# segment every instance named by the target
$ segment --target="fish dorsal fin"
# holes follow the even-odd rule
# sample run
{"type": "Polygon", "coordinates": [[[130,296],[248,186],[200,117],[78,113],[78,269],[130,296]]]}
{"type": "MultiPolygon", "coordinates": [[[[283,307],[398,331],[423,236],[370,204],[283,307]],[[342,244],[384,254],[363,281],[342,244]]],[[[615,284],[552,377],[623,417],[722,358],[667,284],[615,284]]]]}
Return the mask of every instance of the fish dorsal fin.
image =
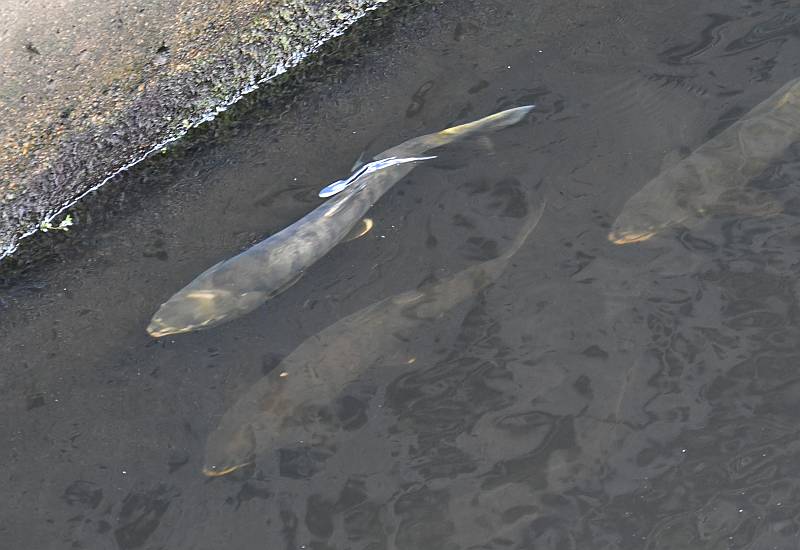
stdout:
{"type": "Polygon", "coordinates": [[[365,149],[359,156],[353,165],[351,169],[351,174],[357,171],[367,163],[366,158],[367,160],[367,153],[365,149]]]}

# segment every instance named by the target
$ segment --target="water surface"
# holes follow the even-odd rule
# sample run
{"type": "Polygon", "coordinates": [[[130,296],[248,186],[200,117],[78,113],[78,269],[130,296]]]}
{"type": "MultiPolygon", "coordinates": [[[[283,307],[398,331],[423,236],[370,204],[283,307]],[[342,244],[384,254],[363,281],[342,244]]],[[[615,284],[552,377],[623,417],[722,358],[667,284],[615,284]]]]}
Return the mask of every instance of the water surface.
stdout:
{"type": "Polygon", "coordinates": [[[607,240],[609,228],[631,194],[797,76],[799,10],[785,3],[678,0],[663,2],[524,1],[444,2],[411,17],[386,49],[367,55],[345,80],[322,83],[281,116],[271,113],[185,158],[158,194],[88,237],[85,252],[25,275],[4,289],[0,305],[2,480],[1,538],[14,548],[370,548],[430,549],[505,548],[570,549],[797,548],[798,535],[800,354],[798,150],[789,148],[748,186],[782,207],[765,215],[720,211],[690,230],[677,227],[645,242],[618,247],[607,240]],[[323,415],[302,419],[315,439],[283,443],[235,473],[212,479],[202,475],[205,441],[227,409],[301,343],[352,312],[495,257],[523,221],[505,189],[536,189],[548,205],[537,227],[497,281],[405,338],[413,361],[365,364],[323,415]],[[530,122],[425,163],[390,191],[369,214],[376,226],[365,237],[337,247],[288,291],[246,317],[205,332],[153,341],[144,330],[156,307],[201,271],[287,225],[319,204],[318,189],[345,173],[363,150],[378,152],[406,139],[529,102],[538,106],[530,122]]]}

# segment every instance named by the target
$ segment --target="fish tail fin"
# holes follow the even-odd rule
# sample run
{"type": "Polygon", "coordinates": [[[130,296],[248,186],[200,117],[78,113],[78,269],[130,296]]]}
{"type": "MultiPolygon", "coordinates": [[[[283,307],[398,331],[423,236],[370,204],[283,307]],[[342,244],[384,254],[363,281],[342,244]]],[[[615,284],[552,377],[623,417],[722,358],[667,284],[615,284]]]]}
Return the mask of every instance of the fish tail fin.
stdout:
{"type": "Polygon", "coordinates": [[[367,154],[367,150],[363,150],[353,165],[351,169],[351,173],[355,173],[362,167],[366,164],[367,154]]]}
{"type": "Polygon", "coordinates": [[[499,257],[507,260],[517,253],[524,244],[541,219],[546,205],[546,198],[541,199],[534,212],[531,213],[528,220],[514,238],[511,244],[503,254],[499,257]]]}
{"type": "Polygon", "coordinates": [[[481,289],[500,277],[505,270],[511,258],[520,250],[540,221],[545,209],[547,199],[543,198],[538,203],[533,211],[529,215],[527,220],[523,226],[517,233],[510,244],[503,253],[493,259],[468,269],[476,272],[480,271],[483,275],[481,279],[482,283],[478,285],[481,289]]]}
{"type": "Polygon", "coordinates": [[[522,121],[525,117],[535,106],[533,104],[501,111],[475,121],[446,129],[439,132],[440,135],[449,136],[455,136],[461,138],[477,132],[487,132],[499,130],[518,123],[522,121]]]}
{"type": "Polygon", "coordinates": [[[414,314],[421,318],[430,318],[453,307],[464,300],[492,284],[500,277],[506,268],[511,258],[522,246],[541,219],[545,205],[544,198],[530,214],[527,220],[506,251],[496,258],[473,265],[449,279],[447,283],[440,283],[433,285],[431,289],[422,291],[420,295],[413,295],[415,299],[423,295],[426,299],[419,303],[412,303],[414,314]]]}
{"type": "Polygon", "coordinates": [[[527,105],[496,113],[475,121],[456,126],[434,133],[414,138],[376,155],[375,159],[383,159],[395,156],[401,157],[411,155],[419,155],[431,149],[443,146],[478,133],[496,131],[518,123],[533,109],[535,105],[527,105]]]}

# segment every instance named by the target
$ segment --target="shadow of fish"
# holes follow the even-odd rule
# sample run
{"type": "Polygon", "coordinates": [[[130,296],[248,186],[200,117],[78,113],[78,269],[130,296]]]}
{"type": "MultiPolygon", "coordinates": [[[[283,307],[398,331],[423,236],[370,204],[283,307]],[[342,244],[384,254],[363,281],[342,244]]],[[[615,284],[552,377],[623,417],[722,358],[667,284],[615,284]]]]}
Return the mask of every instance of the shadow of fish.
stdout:
{"type": "Polygon", "coordinates": [[[270,373],[261,379],[236,402],[222,417],[217,428],[208,436],[203,473],[211,477],[226,475],[253,462],[256,456],[290,442],[288,433],[295,433],[303,413],[309,406],[330,404],[346,386],[376,362],[408,364],[407,343],[397,336],[435,319],[497,280],[538,223],[544,210],[543,200],[532,210],[524,226],[504,253],[494,259],[477,264],[422,290],[409,291],[384,299],[338,321],[303,342],[270,373]]]}
{"type": "MultiPolygon", "coordinates": [[[[158,337],[208,328],[233,319],[252,311],[296,282],[305,271],[345,238],[362,217],[382,195],[414,168],[414,162],[389,166],[363,176],[355,183],[293,224],[236,256],[212,266],[164,303],[154,315],[147,329],[151,336],[158,337]]],[[[499,112],[476,121],[412,139],[376,155],[376,160],[414,156],[469,136],[501,129],[522,121],[534,106],[525,106],[499,112]]]]}
{"type": "MultiPolygon", "coordinates": [[[[690,155],[649,182],[628,200],[612,226],[607,239],[618,245],[644,241],[671,227],[679,225],[689,226],[719,208],[724,208],[725,196],[743,190],[745,184],[765,170],[769,164],[800,138],[800,78],[788,83],[733,124],[697,149],[690,155]]],[[[741,212],[748,208],[742,204],[735,204],[734,210],[741,212]]]]}

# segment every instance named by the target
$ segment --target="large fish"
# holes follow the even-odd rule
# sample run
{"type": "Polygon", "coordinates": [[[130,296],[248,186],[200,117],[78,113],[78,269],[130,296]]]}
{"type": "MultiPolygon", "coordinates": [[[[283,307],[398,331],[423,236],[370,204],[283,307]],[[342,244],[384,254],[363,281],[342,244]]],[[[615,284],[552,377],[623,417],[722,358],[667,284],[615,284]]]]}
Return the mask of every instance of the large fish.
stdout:
{"type": "Polygon", "coordinates": [[[303,342],[272,371],[253,386],[221,417],[217,428],[208,436],[203,473],[211,477],[226,475],[253,462],[256,456],[291,442],[291,437],[299,427],[302,434],[302,415],[309,406],[323,406],[332,402],[346,386],[374,364],[408,364],[411,352],[403,336],[423,323],[430,322],[475,294],[496,280],[539,222],[545,205],[542,200],[531,210],[523,228],[502,255],[468,268],[451,277],[432,284],[426,289],[409,291],[382,300],[339,320],[303,342]]]}
{"type": "MultiPolygon", "coordinates": [[[[357,181],[293,224],[236,256],[217,264],[205,271],[161,306],[147,328],[148,334],[157,337],[203,329],[234,319],[255,309],[293,284],[311,266],[345,238],[378,199],[414,168],[414,163],[399,163],[360,176],[357,181]]],[[[503,111],[475,121],[409,140],[376,156],[376,160],[417,156],[429,150],[469,136],[501,129],[520,122],[534,106],[524,106],[503,111]]]]}
{"type": "MultiPolygon", "coordinates": [[[[687,157],[649,182],[628,200],[613,225],[607,238],[616,244],[627,244],[646,240],[668,228],[679,225],[689,226],[720,207],[724,209],[725,195],[741,191],[749,181],[762,172],[791,145],[800,139],[800,78],[788,83],[733,124],[702,145],[687,157]]],[[[746,205],[735,205],[737,210],[746,210],[746,205]]]]}

